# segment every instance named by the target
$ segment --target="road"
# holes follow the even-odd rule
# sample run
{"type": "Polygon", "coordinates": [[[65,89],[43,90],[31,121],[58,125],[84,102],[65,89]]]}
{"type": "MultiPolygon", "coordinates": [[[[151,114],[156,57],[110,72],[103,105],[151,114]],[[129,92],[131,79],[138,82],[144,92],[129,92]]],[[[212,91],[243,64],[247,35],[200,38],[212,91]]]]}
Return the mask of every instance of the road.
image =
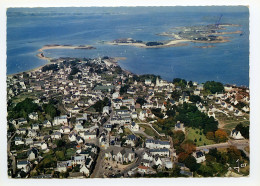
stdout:
{"type": "Polygon", "coordinates": [[[94,169],[93,172],[90,177],[93,178],[99,178],[103,176],[99,174],[101,173],[100,172],[101,168],[100,168],[102,165],[104,157],[104,150],[102,149],[100,149],[99,155],[96,161],[96,164],[94,169]]]}
{"type": "Polygon", "coordinates": [[[229,141],[225,143],[221,143],[209,145],[204,146],[196,147],[196,150],[210,149],[217,148],[229,148],[227,147],[233,146],[237,147],[239,149],[243,150],[248,157],[249,157],[249,153],[244,150],[245,147],[249,146],[249,140],[229,140],[229,141]]]}
{"type": "Polygon", "coordinates": [[[121,172],[125,177],[127,173],[127,172],[132,169],[140,165],[142,160],[142,154],[143,154],[145,150],[142,148],[139,149],[134,152],[137,154],[137,160],[132,164],[125,169],[121,172]]]}

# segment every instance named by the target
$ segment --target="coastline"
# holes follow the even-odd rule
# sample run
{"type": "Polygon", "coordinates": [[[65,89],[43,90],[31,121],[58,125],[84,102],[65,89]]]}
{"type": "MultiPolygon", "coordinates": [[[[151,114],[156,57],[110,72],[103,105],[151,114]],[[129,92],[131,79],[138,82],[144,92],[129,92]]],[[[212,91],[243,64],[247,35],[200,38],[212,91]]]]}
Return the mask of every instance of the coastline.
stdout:
{"type": "Polygon", "coordinates": [[[46,45],[44,46],[37,51],[42,52],[45,50],[52,49],[88,49],[88,50],[92,49],[96,49],[95,47],[88,45],[81,45],[77,46],[67,45],[46,45]]]}
{"type": "Polygon", "coordinates": [[[171,40],[167,42],[162,45],[148,46],[147,47],[146,43],[122,43],[108,42],[104,43],[107,44],[112,45],[129,46],[133,46],[141,48],[158,48],[173,47],[182,46],[186,46],[189,44],[187,43],[182,43],[184,42],[188,42],[192,40],[188,40],[182,39],[184,40],[171,40]]]}

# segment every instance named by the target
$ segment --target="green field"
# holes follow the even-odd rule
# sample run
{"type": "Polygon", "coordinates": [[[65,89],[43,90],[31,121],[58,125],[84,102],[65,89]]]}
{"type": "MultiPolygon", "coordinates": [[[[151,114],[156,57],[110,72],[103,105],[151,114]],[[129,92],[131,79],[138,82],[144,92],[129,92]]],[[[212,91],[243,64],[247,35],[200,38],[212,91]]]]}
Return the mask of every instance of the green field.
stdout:
{"type": "Polygon", "coordinates": [[[197,139],[197,142],[195,142],[196,146],[202,146],[206,144],[207,145],[216,143],[212,140],[208,140],[204,134],[203,135],[203,131],[202,130],[202,135],[200,135],[200,130],[198,129],[186,128],[186,139],[189,139],[195,141],[193,140],[197,139]],[[201,141],[199,140],[201,137],[201,141]],[[197,130],[197,134],[196,132],[197,130]]]}
{"type": "Polygon", "coordinates": [[[158,136],[156,132],[149,126],[147,125],[139,124],[139,126],[145,129],[144,131],[147,135],[152,136],[158,136]]]}

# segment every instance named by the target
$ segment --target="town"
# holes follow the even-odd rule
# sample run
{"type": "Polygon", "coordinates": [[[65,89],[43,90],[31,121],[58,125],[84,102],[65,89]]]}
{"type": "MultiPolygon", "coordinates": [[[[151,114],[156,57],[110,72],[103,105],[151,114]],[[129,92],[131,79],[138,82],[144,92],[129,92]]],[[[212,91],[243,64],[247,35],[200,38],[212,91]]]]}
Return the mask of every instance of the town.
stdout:
{"type": "Polygon", "coordinates": [[[122,69],[117,63],[115,58],[106,56],[94,59],[84,58],[66,58],[52,59],[51,63],[35,70],[7,76],[7,99],[8,175],[12,178],[91,178],[154,177],[231,177],[248,176],[250,167],[249,154],[249,105],[250,101],[248,88],[234,85],[224,85],[220,82],[210,81],[199,83],[176,78],[172,82],[168,82],[155,75],[150,74],[142,75],[136,75],[122,69]]]}

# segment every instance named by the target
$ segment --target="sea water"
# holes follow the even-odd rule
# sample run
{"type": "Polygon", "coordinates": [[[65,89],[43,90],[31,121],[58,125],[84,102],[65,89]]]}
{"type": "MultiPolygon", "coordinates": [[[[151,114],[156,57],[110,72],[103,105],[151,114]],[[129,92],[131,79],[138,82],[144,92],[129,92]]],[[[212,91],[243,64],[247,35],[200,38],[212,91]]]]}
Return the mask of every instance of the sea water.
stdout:
{"type": "Polygon", "coordinates": [[[52,49],[44,51],[45,56],[57,58],[60,57],[83,57],[90,58],[106,56],[115,57],[126,57],[126,60],[119,61],[119,64],[122,68],[137,74],[156,74],[169,81],[176,77],[199,82],[200,83],[210,80],[218,81],[224,83],[243,85],[249,86],[249,13],[247,7],[130,7],[123,7],[107,8],[89,7],[87,8],[12,8],[7,10],[7,74],[11,74],[26,71],[45,64],[47,60],[43,60],[36,57],[41,47],[48,44],[73,45],[92,45],[98,49],[92,50],[58,49],[52,49]],[[110,41],[120,38],[132,38],[137,40],[150,41],[162,41],[172,39],[168,37],[155,35],[159,33],[170,31],[175,27],[215,24],[218,20],[221,14],[223,15],[219,23],[224,23],[239,24],[241,27],[228,27],[228,31],[232,31],[241,30],[243,34],[234,34],[228,35],[230,42],[212,44],[190,43],[186,46],[162,48],[140,48],[132,46],[117,46],[104,44],[103,41],[110,41]],[[194,46],[205,46],[214,44],[215,48],[197,48],[194,46]]]}

